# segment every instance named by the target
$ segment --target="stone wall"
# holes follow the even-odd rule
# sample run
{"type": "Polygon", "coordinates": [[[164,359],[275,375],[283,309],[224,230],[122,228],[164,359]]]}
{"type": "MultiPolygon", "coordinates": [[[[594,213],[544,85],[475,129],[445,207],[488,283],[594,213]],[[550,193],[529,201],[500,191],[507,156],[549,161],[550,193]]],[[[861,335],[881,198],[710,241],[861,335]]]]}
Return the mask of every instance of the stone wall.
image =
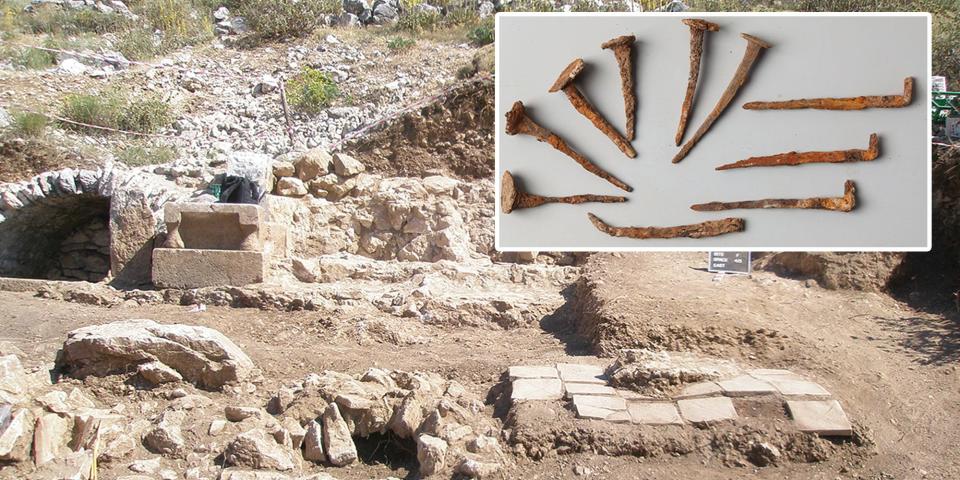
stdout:
{"type": "Polygon", "coordinates": [[[54,280],[78,280],[96,282],[103,280],[109,272],[110,266],[110,234],[107,224],[108,219],[104,216],[95,218],[90,222],[75,229],[60,245],[59,257],[55,261],[53,266],[48,272],[46,277],[54,280]]]}

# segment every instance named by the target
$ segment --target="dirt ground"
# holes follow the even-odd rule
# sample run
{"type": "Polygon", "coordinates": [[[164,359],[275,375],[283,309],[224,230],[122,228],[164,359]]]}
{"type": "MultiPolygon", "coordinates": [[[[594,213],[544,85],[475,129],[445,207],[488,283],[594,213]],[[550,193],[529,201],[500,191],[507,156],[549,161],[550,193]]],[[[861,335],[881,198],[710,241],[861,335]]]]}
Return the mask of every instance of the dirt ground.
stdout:
{"type": "MultiPolygon", "coordinates": [[[[810,282],[785,279],[766,272],[720,279],[705,271],[705,254],[664,253],[636,255],[596,255],[586,264],[580,286],[564,289],[569,303],[544,319],[538,327],[505,330],[427,325],[412,319],[410,327],[423,341],[401,344],[357,334],[356,325],[363,319],[312,312],[281,312],[213,307],[204,312],[189,313],[187,307],[169,305],[100,307],[40,299],[26,293],[0,292],[0,343],[21,349],[26,367],[50,367],[68,330],[118,319],[148,318],[165,323],[188,323],[216,328],[237,343],[263,371],[262,389],[328,369],[357,374],[375,366],[397,369],[431,371],[463,383],[470,392],[482,398],[501,381],[501,375],[510,365],[561,362],[610,363],[591,354],[611,340],[590,335],[578,310],[588,287],[599,319],[618,333],[620,346],[675,345],[759,367],[788,368],[817,380],[840,400],[857,429],[874,444],[815,463],[788,463],[770,467],[730,467],[720,459],[695,453],[676,457],[605,456],[593,453],[549,455],[538,461],[515,456],[501,473],[503,478],[654,478],[939,479],[960,478],[957,419],[960,414],[960,383],[957,315],[922,312],[885,294],[824,290],[810,282]],[[761,334],[766,341],[750,341],[761,334]]],[[[328,470],[338,478],[406,477],[403,466],[375,464],[328,470]]]]}

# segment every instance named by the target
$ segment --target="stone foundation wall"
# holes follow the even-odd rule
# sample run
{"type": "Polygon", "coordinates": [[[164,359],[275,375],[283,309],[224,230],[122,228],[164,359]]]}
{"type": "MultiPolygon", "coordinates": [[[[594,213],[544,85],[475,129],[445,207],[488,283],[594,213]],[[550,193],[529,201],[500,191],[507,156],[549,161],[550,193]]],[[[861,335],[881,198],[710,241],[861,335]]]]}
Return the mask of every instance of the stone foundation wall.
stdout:
{"type": "Polygon", "coordinates": [[[109,272],[110,266],[110,234],[107,224],[107,217],[97,218],[78,228],[61,243],[58,258],[47,274],[47,278],[54,280],[77,280],[97,282],[105,278],[109,272]]]}

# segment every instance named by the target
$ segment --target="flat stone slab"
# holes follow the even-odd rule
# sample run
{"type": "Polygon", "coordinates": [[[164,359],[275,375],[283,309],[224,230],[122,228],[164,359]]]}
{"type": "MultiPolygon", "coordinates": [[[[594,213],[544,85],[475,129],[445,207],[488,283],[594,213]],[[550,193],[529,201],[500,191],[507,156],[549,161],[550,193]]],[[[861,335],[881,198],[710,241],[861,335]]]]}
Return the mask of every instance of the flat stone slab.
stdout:
{"type": "Polygon", "coordinates": [[[702,382],[693,384],[686,386],[676,398],[680,399],[697,397],[716,396],[721,395],[723,391],[721,387],[715,382],[709,381],[711,382],[702,382]]]}
{"type": "Polygon", "coordinates": [[[815,433],[822,436],[851,436],[853,432],[851,423],[837,400],[787,400],[787,407],[799,430],[804,432],[815,433]]]}
{"type": "Polygon", "coordinates": [[[659,425],[681,425],[684,423],[676,406],[673,402],[631,402],[628,406],[628,410],[632,422],[636,424],[659,425]]]}
{"type": "Polygon", "coordinates": [[[182,249],[154,248],[152,256],[152,280],[157,287],[187,289],[215,286],[241,286],[262,282],[265,274],[264,257],[263,252],[231,250],[182,249]]]}
{"type": "Polygon", "coordinates": [[[767,377],[775,377],[799,379],[803,379],[803,377],[788,370],[780,369],[752,369],[747,371],[747,373],[758,378],[764,379],[767,377]]]}
{"type": "Polygon", "coordinates": [[[630,421],[625,400],[619,397],[584,395],[573,395],[573,404],[578,418],[626,422],[630,421]]]}
{"type": "Polygon", "coordinates": [[[514,380],[520,378],[558,378],[558,370],[553,366],[511,366],[508,370],[508,375],[511,380],[514,380]]]}
{"type": "Polygon", "coordinates": [[[514,401],[537,400],[560,400],[563,396],[563,386],[560,380],[556,379],[517,379],[512,384],[512,392],[511,399],[514,401]]]}
{"type": "Polygon", "coordinates": [[[778,391],[770,382],[756,378],[750,375],[742,375],[734,378],[718,381],[717,383],[723,391],[725,395],[733,397],[772,394],[778,391]]]}
{"type": "Polygon", "coordinates": [[[588,383],[592,383],[606,385],[607,381],[604,373],[605,369],[599,366],[580,364],[572,364],[558,363],[557,366],[561,379],[565,382],[588,383]]]}
{"type": "Polygon", "coordinates": [[[772,378],[768,381],[784,396],[831,396],[830,392],[825,389],[817,383],[807,380],[801,379],[797,380],[791,379],[780,379],[772,378]]]}
{"type": "Polygon", "coordinates": [[[621,389],[615,389],[616,395],[623,398],[627,400],[639,400],[643,401],[648,400],[653,400],[655,397],[647,396],[643,395],[637,392],[631,390],[621,389]]]}
{"type": "Polygon", "coordinates": [[[604,385],[589,383],[584,383],[564,382],[564,386],[567,398],[569,398],[575,395],[586,395],[609,396],[616,396],[617,392],[614,388],[604,385]]]}
{"type": "Polygon", "coordinates": [[[691,423],[700,424],[706,424],[739,418],[731,399],[727,397],[709,397],[704,398],[684,399],[677,402],[680,411],[683,418],[691,423]]]}

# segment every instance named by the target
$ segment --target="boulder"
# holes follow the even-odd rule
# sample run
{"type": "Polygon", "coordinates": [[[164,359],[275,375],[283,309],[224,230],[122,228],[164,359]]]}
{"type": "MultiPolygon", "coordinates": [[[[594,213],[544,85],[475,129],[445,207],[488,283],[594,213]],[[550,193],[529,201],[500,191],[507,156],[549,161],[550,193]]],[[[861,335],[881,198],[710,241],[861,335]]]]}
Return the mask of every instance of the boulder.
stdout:
{"type": "Polygon", "coordinates": [[[278,444],[272,436],[262,429],[253,429],[237,436],[228,444],[224,453],[224,460],[227,465],[245,467],[257,469],[268,469],[282,471],[294,470],[297,466],[296,457],[291,449],[278,444]]]}
{"type": "Polygon", "coordinates": [[[285,177],[278,180],[276,187],[276,191],[278,195],[290,197],[301,197],[307,194],[308,190],[304,184],[300,179],[292,177],[285,177]]]}
{"type": "Polygon", "coordinates": [[[157,229],[157,223],[150,205],[150,201],[143,188],[113,188],[113,182],[104,178],[105,185],[100,187],[113,189],[110,201],[110,214],[109,229],[111,237],[111,272],[114,277],[114,283],[121,286],[130,286],[149,285],[152,281],[151,271],[153,247],[157,229]]]}
{"type": "Polygon", "coordinates": [[[303,153],[293,164],[295,168],[296,177],[302,181],[307,182],[319,176],[326,175],[329,171],[332,159],[329,153],[319,148],[314,148],[303,153]]]}
{"type": "Polygon", "coordinates": [[[413,393],[406,396],[402,402],[394,411],[394,415],[390,422],[389,427],[399,438],[413,438],[418,427],[423,420],[422,406],[413,393]]]}
{"type": "Polygon", "coordinates": [[[445,441],[439,438],[424,434],[421,434],[417,439],[417,457],[419,464],[419,471],[420,475],[425,477],[433,475],[443,470],[445,466],[445,458],[448,445],[445,441]]]}
{"type": "Polygon", "coordinates": [[[365,170],[365,166],[359,161],[350,156],[343,153],[338,153],[333,156],[333,162],[335,173],[340,176],[347,177],[357,175],[365,170]]]}
{"type": "Polygon", "coordinates": [[[36,465],[42,465],[60,456],[60,451],[67,446],[70,429],[68,420],[56,414],[48,413],[39,416],[36,421],[35,426],[33,442],[33,454],[36,465]]]}
{"type": "Polygon", "coordinates": [[[293,163],[284,161],[278,161],[273,164],[273,172],[274,176],[278,178],[294,176],[295,172],[295,168],[293,163]]]}
{"type": "MultiPolygon", "coordinates": [[[[33,438],[32,432],[33,420],[31,412],[25,409],[21,409],[8,413],[9,420],[5,427],[0,432],[0,461],[7,461],[20,462],[28,459],[33,438]]],[[[0,418],[6,417],[1,410],[0,410],[0,418]]]]}
{"type": "Polygon", "coordinates": [[[160,362],[153,361],[139,366],[138,372],[143,379],[155,385],[166,383],[181,381],[183,378],[177,371],[160,362]]]}
{"type": "Polygon", "coordinates": [[[345,466],[357,461],[358,455],[356,447],[351,437],[349,427],[342,416],[336,403],[330,403],[322,413],[323,446],[330,463],[335,466],[345,466]]]}
{"type": "Polygon", "coordinates": [[[185,445],[185,441],[182,435],[181,429],[181,425],[186,415],[181,411],[171,411],[163,412],[155,427],[147,432],[143,438],[143,444],[151,452],[164,455],[176,456],[182,453],[185,445]]]}
{"type": "Polygon", "coordinates": [[[57,358],[56,369],[78,378],[83,378],[89,375],[101,376],[128,371],[131,365],[155,361],[173,369],[185,379],[203,388],[218,389],[229,383],[239,381],[247,377],[254,367],[252,362],[233,342],[218,331],[205,327],[176,324],[160,324],[151,320],[135,319],[81,328],[70,332],[57,358]]]}
{"type": "Polygon", "coordinates": [[[326,460],[323,444],[322,426],[317,421],[311,421],[303,438],[303,445],[304,449],[303,456],[305,460],[311,461],[319,463],[326,460]]]}

